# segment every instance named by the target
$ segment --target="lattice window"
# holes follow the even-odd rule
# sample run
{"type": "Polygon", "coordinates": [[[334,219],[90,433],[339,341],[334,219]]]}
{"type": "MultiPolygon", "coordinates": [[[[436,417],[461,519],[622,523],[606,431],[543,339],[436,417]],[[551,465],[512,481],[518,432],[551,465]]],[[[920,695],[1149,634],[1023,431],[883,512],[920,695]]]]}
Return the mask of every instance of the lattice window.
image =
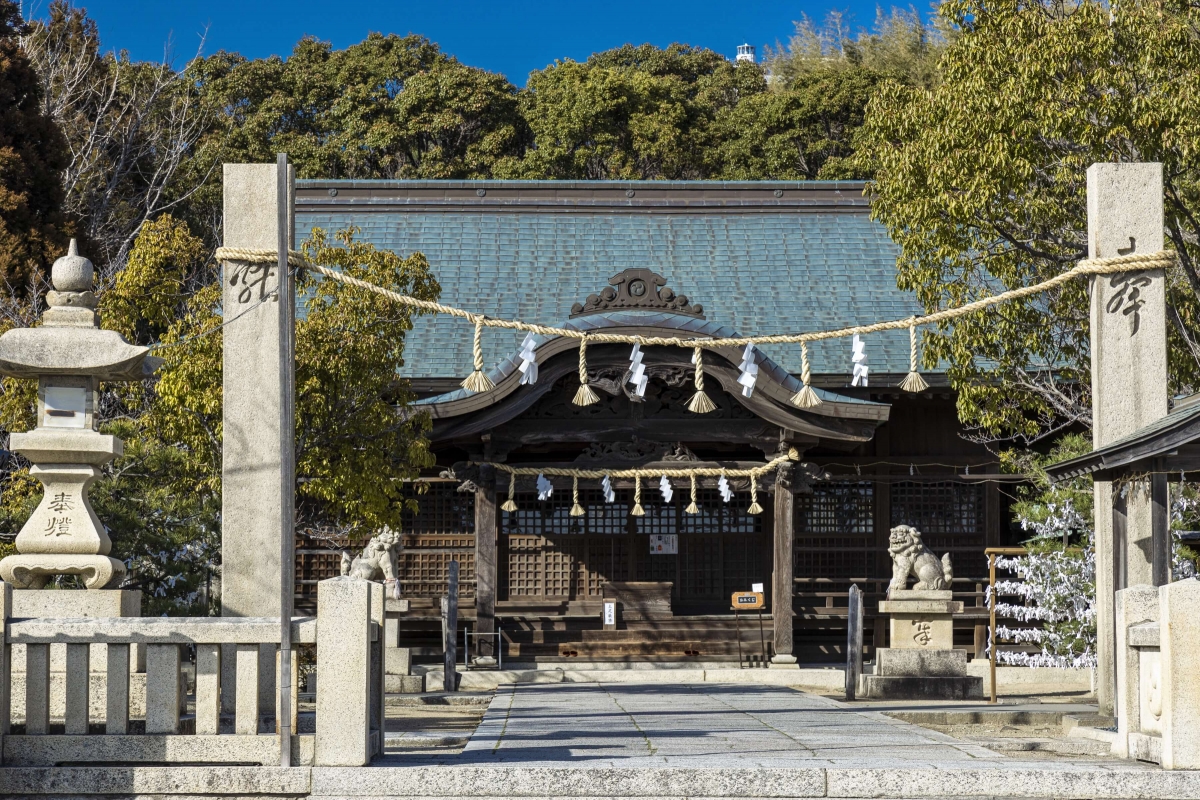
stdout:
{"type": "Polygon", "coordinates": [[[474,492],[458,492],[459,484],[452,482],[437,481],[424,484],[422,493],[416,484],[407,484],[403,496],[416,500],[418,507],[418,512],[405,512],[402,516],[401,531],[407,534],[473,534],[475,522],[474,492]]]}
{"type": "Polygon", "coordinates": [[[814,484],[812,494],[796,494],[794,510],[794,575],[798,578],[869,578],[875,561],[873,483],[865,481],[844,482],[826,482],[814,484]]]}
{"type": "Polygon", "coordinates": [[[891,522],[892,526],[906,524],[921,530],[924,543],[940,557],[943,553],[950,552],[957,578],[979,577],[986,574],[986,560],[983,554],[986,543],[985,502],[985,487],[981,484],[902,482],[891,486],[891,522]]]}

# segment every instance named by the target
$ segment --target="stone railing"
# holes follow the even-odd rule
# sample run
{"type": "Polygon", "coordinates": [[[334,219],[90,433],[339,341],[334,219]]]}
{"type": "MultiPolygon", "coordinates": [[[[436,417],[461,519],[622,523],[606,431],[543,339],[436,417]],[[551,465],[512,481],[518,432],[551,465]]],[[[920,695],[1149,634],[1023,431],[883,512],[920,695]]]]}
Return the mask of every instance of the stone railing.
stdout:
{"type": "MultiPolygon", "coordinates": [[[[281,626],[279,618],[12,618],[12,587],[0,583],[0,618],[5,630],[0,655],[0,752],[4,766],[47,766],[65,763],[223,763],[279,765],[281,746],[274,724],[278,707],[278,646],[281,626]],[[62,718],[51,718],[51,647],[65,648],[62,718]],[[130,654],[144,648],[144,689],[135,700],[130,691],[130,654]],[[96,682],[91,665],[97,646],[102,650],[106,680],[96,682]],[[194,695],[187,695],[183,665],[194,656],[194,695]],[[24,715],[12,714],[12,692],[24,685],[24,715]],[[106,695],[103,704],[91,697],[98,683],[106,695]],[[24,651],[24,665],[14,664],[13,648],[24,651]],[[259,695],[263,688],[276,694],[274,703],[259,695]],[[276,675],[261,675],[274,662],[276,675]],[[24,666],[23,681],[17,681],[20,666],[24,666]]],[[[316,712],[297,712],[295,672],[292,681],[292,764],[350,766],[367,764],[383,747],[383,586],[353,578],[334,578],[319,584],[319,616],[291,619],[291,640],[295,646],[316,645],[316,712]]]]}
{"type": "Polygon", "coordinates": [[[1117,690],[1116,709],[1118,733],[1112,749],[1115,756],[1159,763],[1165,769],[1200,769],[1200,682],[1196,676],[1196,665],[1200,658],[1200,580],[1190,579],[1159,587],[1139,585],[1116,592],[1117,690]]]}

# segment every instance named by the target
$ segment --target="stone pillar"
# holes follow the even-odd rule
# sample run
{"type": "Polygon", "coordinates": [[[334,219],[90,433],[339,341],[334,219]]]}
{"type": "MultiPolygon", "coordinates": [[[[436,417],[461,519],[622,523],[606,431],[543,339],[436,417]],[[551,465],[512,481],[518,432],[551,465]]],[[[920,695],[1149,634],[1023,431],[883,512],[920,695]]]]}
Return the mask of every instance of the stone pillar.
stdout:
{"type": "MultiPolygon", "coordinates": [[[[496,482],[495,469],[489,465],[481,465],[475,496],[475,586],[476,632],[480,634],[492,634],[495,630],[495,608],[497,581],[497,560],[498,516],[496,500],[496,482]]],[[[479,637],[477,654],[482,659],[495,659],[493,640],[479,637]]]]}
{"type": "Polygon", "coordinates": [[[372,716],[372,674],[371,657],[372,583],[345,576],[321,581],[318,585],[316,728],[314,764],[318,766],[365,766],[371,759],[370,739],[372,716]]]}
{"type": "MultiPolygon", "coordinates": [[[[292,448],[283,446],[284,433],[280,429],[283,398],[279,369],[281,305],[275,295],[279,278],[275,265],[223,262],[223,311],[226,321],[223,334],[222,587],[222,615],[279,617],[281,597],[281,537],[294,535],[292,530],[281,530],[281,476],[288,467],[282,460],[294,456],[292,448]]],[[[274,250],[278,247],[277,164],[225,164],[224,169],[224,246],[274,250]]]]}
{"type": "Polygon", "coordinates": [[[1200,657],[1200,616],[1195,612],[1200,603],[1200,580],[1184,580],[1159,588],[1160,654],[1160,674],[1162,745],[1162,768],[1200,770],[1200,682],[1196,675],[1196,665],[1200,657]]]}
{"type": "Polygon", "coordinates": [[[792,481],[793,466],[789,463],[781,464],[777,471],[774,500],[774,544],[772,594],[773,641],[775,654],[772,658],[773,665],[795,665],[797,660],[793,653],[793,543],[794,539],[793,516],[794,499],[792,481]]]}
{"type": "MultiPolygon", "coordinates": [[[[1166,319],[1164,270],[1146,270],[1097,276],[1092,280],[1090,323],[1094,447],[1104,447],[1167,414],[1166,319]]],[[[1115,637],[1113,596],[1116,589],[1154,582],[1154,532],[1152,492],[1149,480],[1132,483],[1114,510],[1113,485],[1108,481],[1095,481],[1097,617],[1098,636],[1097,698],[1101,714],[1113,714],[1115,690],[1115,637]],[[1114,511],[1119,518],[1116,533],[1126,532],[1123,542],[1114,540],[1114,511]],[[1124,554],[1123,564],[1113,556],[1124,554]]],[[[1089,258],[1105,258],[1134,253],[1149,254],[1164,248],[1162,169],[1160,163],[1092,164],[1087,173],[1089,258]]]]}

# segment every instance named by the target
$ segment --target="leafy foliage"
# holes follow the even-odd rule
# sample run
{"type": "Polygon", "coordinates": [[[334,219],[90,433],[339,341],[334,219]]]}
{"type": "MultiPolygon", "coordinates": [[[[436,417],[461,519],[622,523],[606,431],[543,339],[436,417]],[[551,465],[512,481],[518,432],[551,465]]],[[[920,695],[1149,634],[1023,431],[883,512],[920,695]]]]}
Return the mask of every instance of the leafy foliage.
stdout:
{"type": "MultiPolygon", "coordinates": [[[[900,247],[899,282],[931,310],[964,303],[995,291],[1034,283],[1059,273],[1086,254],[1085,171],[1093,161],[1161,161],[1164,165],[1168,235],[1182,258],[1169,277],[1171,383],[1175,391],[1193,391],[1200,376],[1194,337],[1200,276],[1196,271],[1200,163],[1195,143],[1200,140],[1200,39],[1196,35],[1200,7],[1184,2],[1115,5],[1087,0],[1004,0],[995,4],[950,0],[941,11],[961,32],[940,60],[941,80],[930,88],[888,82],[872,97],[858,144],[862,171],[874,174],[872,210],[900,247]]],[[[1032,441],[1075,424],[1090,425],[1087,286],[1077,281],[1056,291],[965,318],[925,335],[925,364],[945,363],[959,396],[959,416],[983,438],[1032,441]]]]}
{"type": "MultiPolygon", "coordinates": [[[[125,440],[125,454],[111,463],[90,493],[98,515],[109,528],[115,555],[128,563],[132,584],[146,593],[146,613],[205,613],[216,608],[216,594],[208,590],[219,577],[222,404],[221,286],[203,243],[182,222],[165,215],[144,226],[114,287],[104,294],[101,307],[107,326],[140,343],[150,344],[165,361],[154,381],[102,387],[102,430],[125,440]]],[[[375,295],[304,276],[298,283],[301,306],[297,327],[297,430],[298,526],[362,536],[385,525],[398,528],[402,511],[414,502],[401,496],[402,482],[432,462],[425,437],[429,420],[404,408],[414,396],[397,374],[403,363],[404,332],[411,329],[411,312],[375,295]]],[[[394,290],[433,300],[441,291],[420,254],[403,258],[356,240],[349,229],[330,238],[318,228],[305,244],[307,258],[394,290]]],[[[0,523],[15,534],[40,496],[40,486],[21,468],[7,474],[0,523]]],[[[34,382],[7,381],[0,402],[4,430],[27,430],[33,426],[34,382]]]]}
{"type": "Polygon", "coordinates": [[[23,28],[18,5],[12,0],[0,0],[0,281],[7,285],[10,294],[22,299],[29,294],[31,282],[44,277],[43,272],[52,261],[51,254],[64,245],[68,225],[61,208],[63,195],[57,174],[67,163],[66,144],[54,121],[41,110],[39,78],[20,47],[19,38],[23,28]]]}

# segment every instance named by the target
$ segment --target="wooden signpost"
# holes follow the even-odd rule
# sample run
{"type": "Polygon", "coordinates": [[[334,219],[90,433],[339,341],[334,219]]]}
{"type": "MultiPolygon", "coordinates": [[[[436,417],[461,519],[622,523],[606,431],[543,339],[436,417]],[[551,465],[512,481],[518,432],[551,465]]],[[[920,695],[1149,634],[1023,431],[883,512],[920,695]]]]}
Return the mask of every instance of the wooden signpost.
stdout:
{"type": "Polygon", "coordinates": [[[740,610],[756,610],[758,614],[760,631],[760,644],[764,667],[767,659],[762,612],[765,606],[765,596],[763,592],[734,592],[731,597],[731,606],[735,614],[735,629],[737,638],[739,658],[739,668],[744,668],[740,634],[740,610]]]}

